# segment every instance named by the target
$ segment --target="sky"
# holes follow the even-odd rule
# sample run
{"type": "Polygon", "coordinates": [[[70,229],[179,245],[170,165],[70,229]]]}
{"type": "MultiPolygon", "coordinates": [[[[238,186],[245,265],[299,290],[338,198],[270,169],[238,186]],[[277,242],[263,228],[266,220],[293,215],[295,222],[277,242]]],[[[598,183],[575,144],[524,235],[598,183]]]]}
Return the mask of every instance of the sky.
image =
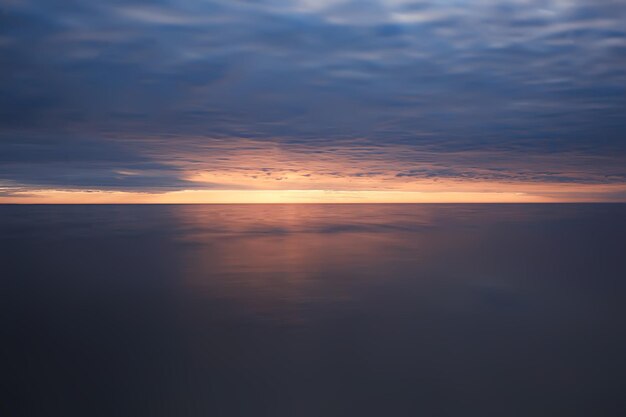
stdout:
{"type": "Polygon", "coordinates": [[[0,2],[0,203],[457,202],[495,202],[626,201],[626,1],[620,0],[357,0],[176,0],[172,1],[6,0],[0,2]]]}

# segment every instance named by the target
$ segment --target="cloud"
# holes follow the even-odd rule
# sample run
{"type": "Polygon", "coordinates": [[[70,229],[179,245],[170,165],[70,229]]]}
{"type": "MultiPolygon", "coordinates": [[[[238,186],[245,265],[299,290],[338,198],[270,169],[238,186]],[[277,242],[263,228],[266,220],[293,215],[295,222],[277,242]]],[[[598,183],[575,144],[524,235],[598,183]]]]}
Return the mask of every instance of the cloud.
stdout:
{"type": "Polygon", "coordinates": [[[2,163],[0,181],[7,183],[88,187],[180,189],[198,185],[199,171],[207,187],[256,187],[264,164],[272,163],[273,186],[310,185],[289,179],[289,169],[278,169],[270,150],[279,149],[305,169],[311,184],[345,188],[367,177],[369,187],[393,187],[416,180],[447,179],[470,181],[609,183],[624,181],[626,161],[626,61],[626,4],[614,1],[463,0],[429,1],[390,0],[264,1],[118,1],[26,0],[7,3],[0,17],[0,144],[2,163]],[[71,154],[70,163],[61,158],[63,152],[71,154]]]}

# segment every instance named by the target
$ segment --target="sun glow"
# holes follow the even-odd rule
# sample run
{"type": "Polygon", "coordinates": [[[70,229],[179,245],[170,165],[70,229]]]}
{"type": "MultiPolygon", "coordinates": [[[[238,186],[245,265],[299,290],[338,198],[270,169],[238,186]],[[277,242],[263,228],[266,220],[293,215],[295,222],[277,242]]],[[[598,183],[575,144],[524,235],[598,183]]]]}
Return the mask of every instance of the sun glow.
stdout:
{"type": "Polygon", "coordinates": [[[530,192],[502,191],[481,192],[477,191],[387,191],[279,190],[186,190],[156,193],[94,190],[39,190],[17,191],[0,198],[0,203],[31,204],[263,204],[286,203],[469,203],[528,203],[582,201],[598,201],[598,193],[607,190],[580,186],[570,190],[560,188],[561,194],[555,194],[556,190],[534,190],[530,192]]]}

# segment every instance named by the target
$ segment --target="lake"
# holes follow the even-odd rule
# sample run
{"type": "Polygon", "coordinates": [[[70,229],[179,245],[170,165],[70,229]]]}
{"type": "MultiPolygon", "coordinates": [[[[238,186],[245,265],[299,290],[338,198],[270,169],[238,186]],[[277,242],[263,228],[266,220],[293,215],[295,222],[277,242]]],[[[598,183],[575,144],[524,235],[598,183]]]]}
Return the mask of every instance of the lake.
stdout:
{"type": "Polygon", "coordinates": [[[618,416],[626,409],[623,381],[626,376],[626,204],[423,204],[372,205],[220,205],[0,206],[0,274],[2,342],[2,393],[0,416],[292,416],[296,417],[369,416],[618,416]]]}

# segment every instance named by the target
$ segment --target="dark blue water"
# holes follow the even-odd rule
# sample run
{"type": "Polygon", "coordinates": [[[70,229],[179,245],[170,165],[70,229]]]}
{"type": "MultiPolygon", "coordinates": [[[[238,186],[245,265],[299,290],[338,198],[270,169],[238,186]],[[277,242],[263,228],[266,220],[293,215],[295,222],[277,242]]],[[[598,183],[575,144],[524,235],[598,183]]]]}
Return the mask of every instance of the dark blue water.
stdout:
{"type": "Polygon", "coordinates": [[[369,205],[161,206],[0,206],[0,255],[2,416],[276,416],[499,416],[620,416],[626,408],[626,205],[369,205]]]}

